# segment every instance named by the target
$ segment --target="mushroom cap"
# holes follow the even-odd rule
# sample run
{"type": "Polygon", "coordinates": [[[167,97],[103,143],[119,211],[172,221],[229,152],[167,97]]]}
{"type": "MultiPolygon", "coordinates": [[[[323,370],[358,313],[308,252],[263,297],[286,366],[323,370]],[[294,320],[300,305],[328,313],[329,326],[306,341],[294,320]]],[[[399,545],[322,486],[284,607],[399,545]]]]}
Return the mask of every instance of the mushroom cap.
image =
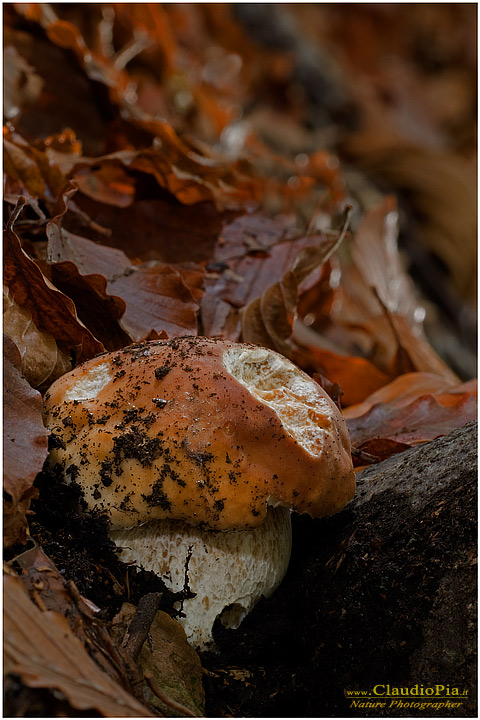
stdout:
{"type": "Polygon", "coordinates": [[[45,396],[45,420],[54,437],[50,463],[60,465],[66,477],[81,484],[88,506],[106,512],[115,527],[129,527],[156,519],[179,519],[207,529],[223,530],[258,527],[266,515],[267,505],[283,505],[315,517],[333,514],[341,509],[353,495],[355,484],[347,427],[341,413],[318,384],[282,355],[264,348],[212,338],[188,337],[138,344],[94,358],[58,379],[45,396]]]}

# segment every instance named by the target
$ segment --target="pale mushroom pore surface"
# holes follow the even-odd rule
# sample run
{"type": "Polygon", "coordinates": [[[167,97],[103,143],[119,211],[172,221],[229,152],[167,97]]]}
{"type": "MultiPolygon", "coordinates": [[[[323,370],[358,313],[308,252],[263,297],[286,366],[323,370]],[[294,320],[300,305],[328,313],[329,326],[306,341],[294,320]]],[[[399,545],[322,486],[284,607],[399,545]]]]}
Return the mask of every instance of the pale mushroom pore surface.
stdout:
{"type": "Polygon", "coordinates": [[[186,583],[196,597],[184,599],[181,609],[185,616],[178,618],[191,644],[200,650],[215,649],[212,629],[218,617],[226,627],[236,628],[262,596],[269,597],[281,582],[287,569],[291,551],[291,528],[290,511],[285,508],[269,508],[266,518],[261,525],[254,529],[225,532],[205,531],[179,521],[152,521],[136,528],[113,530],[110,536],[121,550],[120,558],[125,562],[132,562],[158,575],[173,592],[183,591],[186,583]]]}

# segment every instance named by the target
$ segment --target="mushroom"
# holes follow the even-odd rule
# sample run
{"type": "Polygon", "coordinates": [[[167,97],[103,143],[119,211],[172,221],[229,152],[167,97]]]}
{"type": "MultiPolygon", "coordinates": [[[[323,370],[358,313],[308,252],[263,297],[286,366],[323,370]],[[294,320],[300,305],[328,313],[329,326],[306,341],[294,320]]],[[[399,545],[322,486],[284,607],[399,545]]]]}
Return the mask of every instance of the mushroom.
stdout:
{"type": "Polygon", "coordinates": [[[214,648],[212,629],[217,616],[228,627],[237,627],[261,596],[270,596],[286,574],[291,548],[290,510],[318,517],[337,513],[353,495],[355,483],[348,434],[343,416],[319,385],[282,355],[262,347],[209,338],[189,337],[138,344],[96,357],[56,380],[45,397],[45,423],[55,437],[49,462],[60,467],[66,481],[80,484],[88,507],[107,514],[111,524],[111,536],[121,551],[121,559],[157,573],[174,592],[187,588],[195,595],[183,600],[181,621],[190,642],[199,649],[214,648]]]}

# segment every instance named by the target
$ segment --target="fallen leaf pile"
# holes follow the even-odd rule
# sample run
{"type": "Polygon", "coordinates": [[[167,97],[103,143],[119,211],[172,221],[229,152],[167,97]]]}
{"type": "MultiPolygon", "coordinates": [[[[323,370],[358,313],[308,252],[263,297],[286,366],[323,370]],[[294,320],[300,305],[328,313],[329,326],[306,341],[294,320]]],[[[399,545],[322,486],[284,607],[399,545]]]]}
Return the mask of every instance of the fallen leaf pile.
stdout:
{"type": "MultiPolygon", "coordinates": [[[[341,25],[342,11],[331,6],[271,6],[271,37],[261,36],[261,6],[150,4],[51,5],[27,3],[5,5],[4,38],[5,101],[4,150],[4,350],[5,546],[19,549],[27,543],[30,501],[39,494],[34,482],[47,456],[47,436],[41,417],[42,394],[57,377],[97,354],[147,340],[199,334],[256,343],[288,355],[339,401],[347,418],[357,464],[376,462],[451,431],[476,417],[476,382],[458,374],[433,348],[425,332],[426,305],[455,322],[470,312],[475,286],[475,192],[469,169],[473,155],[471,60],[461,35],[468,36],[468,10],[437,9],[442,24],[453,14],[459,37],[444,45],[433,36],[442,72],[431,78],[426,69],[433,56],[420,58],[416,74],[411,63],[434,26],[426,10],[407,20],[401,6],[358,6],[341,25]],[[420,293],[411,278],[404,249],[412,260],[433,256],[443,264],[431,298],[420,293]],[[408,241],[398,249],[406,200],[413,219],[408,241]],[[397,31],[399,19],[410,27],[413,39],[407,47],[397,31]],[[449,114],[441,102],[451,91],[456,101],[449,114]],[[381,65],[389,41],[393,52],[390,64],[381,65]],[[384,194],[366,176],[381,178],[384,194]]],[[[6,670],[29,686],[56,689],[75,710],[92,709],[105,716],[152,716],[164,705],[134,696],[125,658],[114,658],[115,646],[103,623],[79,605],[47,556],[24,557],[20,576],[5,576],[6,670]],[[106,662],[94,648],[95,642],[111,644],[106,662]]],[[[178,698],[197,711],[203,701],[179,681],[178,698]]],[[[172,664],[169,675],[188,673],[172,664]]]]}

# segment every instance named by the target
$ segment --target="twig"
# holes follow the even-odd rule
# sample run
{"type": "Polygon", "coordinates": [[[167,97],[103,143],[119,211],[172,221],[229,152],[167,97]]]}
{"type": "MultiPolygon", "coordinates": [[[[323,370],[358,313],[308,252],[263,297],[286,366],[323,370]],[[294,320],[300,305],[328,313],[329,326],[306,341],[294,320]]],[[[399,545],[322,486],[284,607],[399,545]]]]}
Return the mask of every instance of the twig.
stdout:
{"type": "Polygon", "coordinates": [[[156,613],[158,611],[162,595],[161,593],[148,593],[140,600],[135,614],[124,636],[121,646],[124,651],[136,661],[147,636],[156,613]]]}
{"type": "Polygon", "coordinates": [[[181,704],[173,700],[163,693],[163,691],[158,687],[153,678],[153,674],[149,671],[145,671],[144,676],[146,681],[152,691],[164,704],[178,712],[181,716],[194,717],[202,717],[201,715],[197,715],[188,708],[181,704]]]}

